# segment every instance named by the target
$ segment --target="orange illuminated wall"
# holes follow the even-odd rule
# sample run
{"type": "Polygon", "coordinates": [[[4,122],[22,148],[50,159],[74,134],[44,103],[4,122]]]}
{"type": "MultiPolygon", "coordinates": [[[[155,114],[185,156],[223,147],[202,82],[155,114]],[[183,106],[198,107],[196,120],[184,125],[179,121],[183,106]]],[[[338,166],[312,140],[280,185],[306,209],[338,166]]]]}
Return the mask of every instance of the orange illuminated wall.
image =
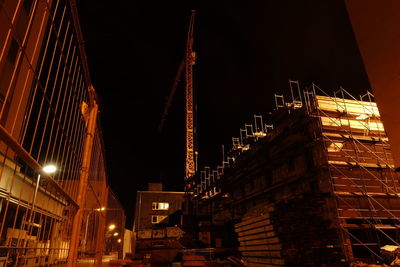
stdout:
{"type": "Polygon", "coordinates": [[[349,16],[368,76],[371,85],[381,114],[381,117],[390,140],[392,151],[395,161],[396,167],[400,167],[400,110],[399,106],[400,94],[400,18],[399,14],[400,6],[400,1],[396,0],[387,0],[383,1],[369,0],[345,0],[346,5],[349,16]]]}

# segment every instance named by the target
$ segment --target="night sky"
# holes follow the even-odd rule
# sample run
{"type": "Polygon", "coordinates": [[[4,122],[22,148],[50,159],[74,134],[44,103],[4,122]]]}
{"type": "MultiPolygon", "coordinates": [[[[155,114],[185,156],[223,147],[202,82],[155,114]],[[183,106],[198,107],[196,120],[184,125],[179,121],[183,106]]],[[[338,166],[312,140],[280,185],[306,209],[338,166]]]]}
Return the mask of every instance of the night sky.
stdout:
{"type": "Polygon", "coordinates": [[[200,166],[219,164],[221,159],[221,144],[230,149],[232,136],[238,136],[240,127],[253,121],[253,114],[267,114],[274,109],[274,93],[288,93],[288,79],[298,80],[302,86],[309,86],[313,81],[327,91],[337,90],[340,85],[357,95],[370,88],[343,1],[339,0],[287,1],[278,0],[228,1],[219,0],[185,1],[116,0],[111,2],[104,0],[77,0],[92,82],[98,94],[105,145],[109,184],[126,209],[128,220],[127,226],[131,226],[136,190],[146,190],[147,182],[163,182],[165,190],[182,191],[185,161],[185,145],[184,78],[183,76],[162,133],[156,132],[166,101],[185,50],[187,28],[192,8],[196,10],[194,49],[198,56],[194,71],[194,87],[196,92],[198,145],[200,166]]]}

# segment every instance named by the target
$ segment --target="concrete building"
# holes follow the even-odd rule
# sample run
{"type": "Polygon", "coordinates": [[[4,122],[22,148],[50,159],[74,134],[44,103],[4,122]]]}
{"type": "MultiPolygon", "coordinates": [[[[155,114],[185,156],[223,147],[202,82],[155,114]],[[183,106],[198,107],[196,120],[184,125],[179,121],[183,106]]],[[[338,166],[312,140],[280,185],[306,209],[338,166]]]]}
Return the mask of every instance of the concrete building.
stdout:
{"type": "Polygon", "coordinates": [[[148,183],[148,191],[137,191],[135,212],[134,229],[137,232],[141,230],[153,229],[155,225],[162,223],[170,223],[168,216],[172,214],[177,211],[182,209],[182,205],[184,201],[184,192],[173,192],[163,191],[162,184],[158,183],[148,183]]]}

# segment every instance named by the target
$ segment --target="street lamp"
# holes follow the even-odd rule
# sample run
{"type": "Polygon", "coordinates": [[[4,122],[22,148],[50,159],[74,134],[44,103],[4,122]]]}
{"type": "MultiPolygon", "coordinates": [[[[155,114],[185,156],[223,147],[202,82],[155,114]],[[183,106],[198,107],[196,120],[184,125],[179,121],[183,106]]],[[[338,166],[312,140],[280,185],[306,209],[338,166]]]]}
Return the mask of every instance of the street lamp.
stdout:
{"type": "Polygon", "coordinates": [[[116,232],[112,233],[113,230],[116,229],[116,225],[113,223],[108,226],[108,230],[106,234],[106,243],[108,244],[106,250],[109,251],[113,251],[113,243],[112,245],[114,238],[113,240],[113,235],[114,237],[118,236],[118,232],[116,232]]]}
{"type": "MultiPolygon", "coordinates": [[[[42,169],[43,172],[47,174],[50,174],[55,173],[55,172],[57,169],[55,165],[49,164],[50,165],[45,165],[42,169]]],[[[36,199],[41,177],[40,172],[38,175],[35,191],[32,207],[34,207],[36,199]]]]}
{"type": "Polygon", "coordinates": [[[45,166],[44,166],[42,170],[44,170],[42,171],[48,174],[54,173],[57,169],[55,165],[50,164],[45,166]]]}
{"type": "Polygon", "coordinates": [[[89,211],[86,218],[86,222],[85,233],[83,243],[83,249],[86,250],[86,246],[88,230],[89,217],[94,211],[98,211],[98,212],[106,210],[106,208],[104,207],[99,208],[93,209],[89,211]]]}
{"type": "MultiPolygon", "coordinates": [[[[39,186],[40,182],[41,175],[39,172],[38,177],[36,183],[35,191],[33,200],[32,205],[31,212],[30,216],[29,223],[32,224],[32,220],[33,214],[34,209],[37,196],[39,186]]],[[[55,172],[57,169],[55,165],[50,164],[43,166],[42,170],[44,173],[49,174],[55,173],[55,172]]]]}

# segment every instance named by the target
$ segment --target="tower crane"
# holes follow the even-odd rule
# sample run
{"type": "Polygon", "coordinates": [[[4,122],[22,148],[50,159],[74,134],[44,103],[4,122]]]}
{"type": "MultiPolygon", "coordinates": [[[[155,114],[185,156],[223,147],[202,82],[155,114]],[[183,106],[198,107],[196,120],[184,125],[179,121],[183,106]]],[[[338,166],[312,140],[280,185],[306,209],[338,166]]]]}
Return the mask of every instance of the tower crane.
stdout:
{"type": "Polygon", "coordinates": [[[196,60],[196,54],[193,50],[193,45],[194,39],[193,34],[195,14],[196,14],[195,10],[192,10],[188,29],[185,55],[180,65],[167,101],[160,123],[158,127],[158,131],[161,131],[168,114],[169,107],[170,107],[179,82],[185,69],[185,103],[186,125],[186,153],[185,176],[185,191],[188,191],[188,181],[190,177],[194,176],[196,167],[195,164],[195,137],[194,114],[193,89],[193,66],[196,60]]]}
{"type": "Polygon", "coordinates": [[[196,11],[192,10],[189,26],[187,39],[186,52],[186,60],[185,64],[186,72],[185,74],[186,78],[186,88],[185,92],[186,102],[186,168],[185,181],[191,177],[195,174],[195,160],[194,158],[195,154],[194,147],[195,149],[194,138],[194,114],[193,91],[193,77],[192,73],[196,58],[196,53],[192,50],[194,40],[193,35],[195,12],[196,11]]]}

